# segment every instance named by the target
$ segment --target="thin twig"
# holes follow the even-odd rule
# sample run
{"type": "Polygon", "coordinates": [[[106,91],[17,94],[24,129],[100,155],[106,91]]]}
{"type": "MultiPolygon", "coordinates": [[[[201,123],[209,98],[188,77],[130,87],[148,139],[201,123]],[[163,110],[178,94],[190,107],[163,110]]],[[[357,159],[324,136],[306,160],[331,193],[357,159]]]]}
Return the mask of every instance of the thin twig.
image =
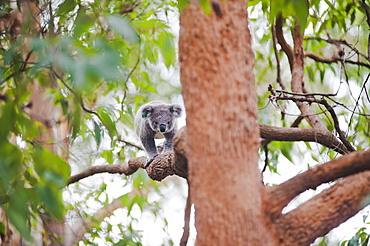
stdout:
{"type": "Polygon", "coordinates": [[[360,56],[361,56],[367,60],[369,60],[369,57],[361,53],[354,45],[350,44],[345,40],[341,39],[340,40],[332,39],[330,37],[327,39],[326,39],[319,37],[306,37],[305,40],[314,40],[323,41],[328,43],[333,44],[337,46],[340,44],[342,44],[348,47],[349,48],[353,51],[360,56]]]}
{"type": "Polygon", "coordinates": [[[190,219],[192,203],[191,198],[190,185],[188,181],[188,195],[185,207],[184,218],[184,229],[183,234],[180,241],[180,246],[186,246],[187,244],[190,232],[190,219]]]}
{"type": "Polygon", "coordinates": [[[123,84],[124,84],[125,88],[124,93],[124,95],[121,101],[121,111],[124,111],[123,105],[124,107],[124,102],[126,98],[127,83],[133,73],[137,68],[140,62],[141,56],[141,49],[139,44],[138,56],[137,60],[133,68],[129,73],[126,78],[123,84]]]}
{"type": "Polygon", "coordinates": [[[307,97],[309,98],[303,97],[297,97],[283,96],[279,96],[274,99],[279,100],[289,100],[295,102],[301,102],[318,103],[324,105],[331,116],[334,122],[334,126],[339,136],[339,138],[349,151],[355,151],[355,150],[348,140],[346,138],[344,134],[341,130],[340,128],[338,119],[332,106],[329,105],[327,101],[323,98],[321,99],[317,99],[313,97],[307,97]]]}
{"type": "Polygon", "coordinates": [[[53,66],[50,66],[50,69],[61,82],[68,90],[69,91],[80,101],[80,105],[82,109],[86,112],[97,116],[102,123],[103,121],[100,115],[96,112],[86,108],[83,101],[82,97],[73,90],[64,80],[54,69],[53,66]]]}
{"type": "MultiPolygon", "coordinates": [[[[297,93],[283,90],[273,89],[270,90],[270,85],[269,87],[269,91],[273,91],[272,90],[276,93],[276,92],[281,93],[284,95],[286,95],[284,94],[297,96],[308,97],[312,97],[319,96],[324,97],[330,100],[336,104],[344,108],[350,112],[357,115],[366,117],[370,116],[370,114],[368,114],[358,113],[351,109],[347,106],[342,103],[339,102],[332,98],[330,97],[335,96],[336,96],[338,92],[334,93],[336,94],[328,93],[329,94],[321,93],[297,93]]],[[[275,96],[273,99],[276,100],[275,96]]],[[[314,101],[308,101],[311,102],[316,102],[314,101]]],[[[296,116],[298,115],[293,115],[296,116]]],[[[365,91],[366,93],[366,90],[365,91]]]]}
{"type": "Polygon", "coordinates": [[[356,109],[358,105],[358,103],[361,97],[361,95],[365,88],[367,82],[368,82],[370,75],[370,73],[369,73],[365,80],[365,81],[362,87],[358,97],[356,101],[356,103],[353,111],[352,112],[348,125],[348,130],[350,126],[354,115],[356,109]]]}
{"type": "Polygon", "coordinates": [[[136,148],[136,149],[140,150],[144,150],[142,147],[127,141],[123,139],[117,139],[117,141],[124,143],[127,145],[129,145],[136,148]]]}
{"type": "Polygon", "coordinates": [[[307,57],[308,57],[318,62],[329,64],[337,62],[343,62],[355,65],[362,66],[363,66],[370,69],[370,64],[358,61],[354,61],[345,59],[339,57],[335,57],[329,58],[322,57],[312,52],[307,52],[307,51],[304,53],[306,58],[307,57]]]}

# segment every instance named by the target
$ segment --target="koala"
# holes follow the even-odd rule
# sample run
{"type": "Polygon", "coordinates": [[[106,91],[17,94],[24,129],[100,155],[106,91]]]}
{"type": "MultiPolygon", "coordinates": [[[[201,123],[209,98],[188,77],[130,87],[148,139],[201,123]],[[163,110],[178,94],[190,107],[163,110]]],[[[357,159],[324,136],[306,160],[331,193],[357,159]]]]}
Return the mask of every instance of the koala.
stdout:
{"type": "Polygon", "coordinates": [[[165,153],[173,149],[173,138],[177,130],[177,118],[181,117],[182,109],[178,104],[168,104],[158,101],[152,101],[140,107],[135,117],[135,132],[139,137],[143,146],[145,149],[149,158],[145,164],[144,168],[148,167],[158,154],[154,139],[165,138],[165,140],[162,153],[165,153]]]}

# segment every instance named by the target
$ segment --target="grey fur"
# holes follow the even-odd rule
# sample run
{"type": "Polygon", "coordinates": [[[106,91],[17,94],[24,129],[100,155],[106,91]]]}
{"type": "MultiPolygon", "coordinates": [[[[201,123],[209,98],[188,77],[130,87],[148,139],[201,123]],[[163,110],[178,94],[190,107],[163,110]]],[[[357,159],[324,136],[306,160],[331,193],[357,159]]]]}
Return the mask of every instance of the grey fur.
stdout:
{"type": "Polygon", "coordinates": [[[181,116],[182,110],[181,106],[174,104],[168,104],[158,101],[152,101],[140,107],[135,117],[135,131],[141,140],[142,144],[146,151],[149,159],[145,165],[145,168],[151,163],[158,154],[154,139],[165,138],[165,142],[164,144],[162,153],[164,153],[172,150],[173,146],[173,138],[177,130],[177,118],[181,116]]]}

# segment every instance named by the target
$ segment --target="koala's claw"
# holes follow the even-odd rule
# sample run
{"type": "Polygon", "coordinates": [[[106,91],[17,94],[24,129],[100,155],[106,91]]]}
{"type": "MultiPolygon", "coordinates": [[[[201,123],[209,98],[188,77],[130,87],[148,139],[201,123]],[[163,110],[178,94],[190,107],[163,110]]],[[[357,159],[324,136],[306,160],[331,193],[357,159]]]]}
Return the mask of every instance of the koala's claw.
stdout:
{"type": "Polygon", "coordinates": [[[148,160],[147,161],[144,166],[145,169],[150,165],[159,154],[157,154],[148,160]]]}

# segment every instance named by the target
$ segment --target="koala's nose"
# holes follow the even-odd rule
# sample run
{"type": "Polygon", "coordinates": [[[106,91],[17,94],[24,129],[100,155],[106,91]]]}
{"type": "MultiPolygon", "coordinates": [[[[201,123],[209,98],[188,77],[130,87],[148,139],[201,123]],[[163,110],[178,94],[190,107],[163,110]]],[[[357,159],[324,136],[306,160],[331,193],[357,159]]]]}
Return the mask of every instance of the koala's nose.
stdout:
{"type": "Polygon", "coordinates": [[[160,132],[165,132],[166,130],[166,125],[164,124],[160,124],[159,129],[160,127],[160,132]]]}

